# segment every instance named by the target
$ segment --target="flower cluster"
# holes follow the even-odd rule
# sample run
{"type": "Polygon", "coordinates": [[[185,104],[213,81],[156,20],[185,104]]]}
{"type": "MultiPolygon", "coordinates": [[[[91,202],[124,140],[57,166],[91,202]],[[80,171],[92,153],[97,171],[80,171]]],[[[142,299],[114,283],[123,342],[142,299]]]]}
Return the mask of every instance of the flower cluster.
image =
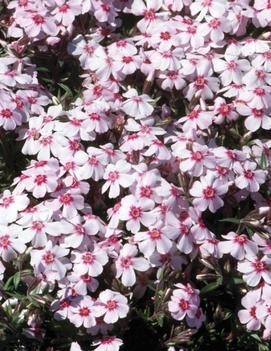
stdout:
{"type": "MultiPolygon", "coordinates": [[[[121,339],[138,300],[149,297],[162,310],[154,310],[154,316],[160,315],[193,330],[198,330],[206,319],[200,300],[201,279],[207,272],[199,273],[203,261],[209,266],[232,263],[237,275],[242,276],[245,294],[240,301],[244,307],[238,314],[241,323],[251,330],[263,328],[264,338],[271,338],[271,286],[270,195],[271,144],[268,135],[271,125],[271,33],[267,31],[271,23],[271,1],[259,0],[143,0],[12,0],[6,6],[1,25],[5,28],[4,53],[0,59],[0,137],[13,133],[28,164],[0,196],[0,266],[1,280],[6,283],[17,259],[23,272],[22,281],[30,295],[50,294],[50,312],[59,323],[65,321],[89,334],[90,343],[98,351],[117,351],[123,343],[121,339]],[[73,101],[54,95],[41,79],[41,71],[34,57],[47,51],[76,62],[80,69],[81,89],[73,101]],[[220,230],[215,224],[237,214],[238,228],[220,230]],[[130,29],[127,20],[135,21],[130,29]]],[[[25,335],[39,339],[44,338],[43,323],[35,308],[32,314],[28,313],[25,335]]],[[[80,350],[79,344],[73,342],[70,350],[80,350]]]]}

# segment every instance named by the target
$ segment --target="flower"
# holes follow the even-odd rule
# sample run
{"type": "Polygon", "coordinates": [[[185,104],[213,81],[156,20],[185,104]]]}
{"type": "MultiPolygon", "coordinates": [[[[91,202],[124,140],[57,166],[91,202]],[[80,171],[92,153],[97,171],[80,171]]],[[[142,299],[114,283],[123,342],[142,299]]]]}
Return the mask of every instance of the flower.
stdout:
{"type": "Polygon", "coordinates": [[[97,315],[99,316],[103,316],[104,321],[108,324],[114,323],[120,318],[124,318],[128,315],[129,308],[127,304],[127,298],[121,294],[117,292],[115,292],[109,289],[106,289],[99,294],[99,298],[97,302],[97,315]]]}
{"type": "Polygon", "coordinates": [[[215,213],[219,208],[223,206],[224,203],[220,196],[226,193],[228,189],[228,185],[224,183],[219,179],[215,179],[213,173],[208,172],[206,176],[201,176],[199,181],[195,181],[189,193],[194,197],[193,204],[195,206],[202,212],[208,208],[211,212],[215,213]]]}
{"type": "Polygon", "coordinates": [[[136,257],[138,252],[136,246],[129,244],[125,244],[121,250],[118,258],[116,261],[116,277],[121,279],[123,285],[128,287],[134,285],[136,281],[136,278],[134,270],[137,270],[143,272],[149,269],[149,264],[147,260],[141,257],[136,257]]]}

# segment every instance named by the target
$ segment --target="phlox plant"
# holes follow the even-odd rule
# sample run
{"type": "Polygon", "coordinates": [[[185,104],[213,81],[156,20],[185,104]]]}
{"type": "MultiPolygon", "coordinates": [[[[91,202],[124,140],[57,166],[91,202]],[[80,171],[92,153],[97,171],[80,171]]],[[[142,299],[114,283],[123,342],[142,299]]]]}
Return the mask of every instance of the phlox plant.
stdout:
{"type": "Polygon", "coordinates": [[[53,351],[184,351],[229,350],[268,351],[271,347],[271,57],[271,1],[264,0],[1,0],[0,5],[0,339],[0,350],[53,351]]]}

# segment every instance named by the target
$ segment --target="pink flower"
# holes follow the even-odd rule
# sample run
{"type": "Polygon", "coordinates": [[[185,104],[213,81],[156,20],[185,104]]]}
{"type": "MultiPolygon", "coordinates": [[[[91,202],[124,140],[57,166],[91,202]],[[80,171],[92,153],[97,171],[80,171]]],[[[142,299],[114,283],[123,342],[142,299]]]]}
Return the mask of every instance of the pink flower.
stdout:
{"type": "Polygon", "coordinates": [[[80,300],[75,306],[71,308],[71,312],[69,318],[70,321],[78,328],[83,325],[86,328],[90,328],[96,325],[95,312],[96,314],[96,307],[93,300],[90,296],[83,296],[80,300]]]}
{"type": "Polygon", "coordinates": [[[9,262],[14,260],[17,256],[17,253],[21,254],[25,251],[26,247],[21,239],[21,229],[18,225],[14,224],[13,224],[9,226],[0,226],[0,254],[2,258],[5,262],[9,262]]]}
{"type": "Polygon", "coordinates": [[[102,193],[103,193],[109,189],[109,198],[114,198],[120,195],[120,186],[126,188],[130,187],[135,180],[134,176],[131,173],[131,165],[124,160],[119,160],[115,165],[111,164],[108,165],[105,170],[104,177],[106,181],[103,186],[102,189],[102,193]]]}
{"type": "Polygon", "coordinates": [[[263,279],[267,284],[271,284],[271,270],[270,272],[271,264],[271,258],[264,256],[260,259],[255,256],[247,256],[245,260],[241,262],[238,263],[238,268],[236,269],[242,273],[244,273],[243,278],[247,285],[254,287],[260,283],[261,279],[263,279]]]}
{"type": "Polygon", "coordinates": [[[120,318],[124,318],[128,315],[129,308],[127,304],[127,298],[121,294],[108,289],[106,289],[100,293],[99,297],[97,301],[97,315],[99,316],[103,316],[104,321],[108,324],[114,323],[120,318]]]}
{"type": "Polygon", "coordinates": [[[242,324],[246,324],[247,329],[250,330],[259,330],[261,326],[261,322],[258,317],[258,309],[260,308],[261,304],[260,300],[261,298],[260,289],[252,291],[250,291],[243,297],[241,301],[243,306],[246,308],[241,310],[238,313],[238,315],[239,319],[242,324]]]}
{"type": "Polygon", "coordinates": [[[77,274],[81,275],[83,274],[87,274],[92,277],[95,277],[100,275],[103,271],[103,267],[108,261],[108,257],[105,251],[101,249],[96,245],[92,251],[88,251],[80,252],[74,251],[73,254],[72,260],[71,260],[74,265],[74,270],[77,274]]]}
{"type": "Polygon", "coordinates": [[[141,257],[136,257],[138,253],[136,246],[129,244],[125,244],[121,250],[118,258],[116,261],[116,277],[119,278],[121,277],[121,281],[123,285],[129,287],[134,285],[136,281],[136,276],[134,270],[143,272],[149,269],[149,264],[147,260],[141,257]]]}
{"type": "Polygon", "coordinates": [[[119,219],[126,221],[126,228],[133,233],[139,232],[141,222],[144,226],[148,227],[153,224],[157,220],[154,214],[149,211],[152,210],[154,206],[153,201],[146,199],[136,199],[134,195],[129,195],[124,197],[121,202],[121,206],[119,214],[119,219]]]}
{"type": "Polygon", "coordinates": [[[190,288],[188,285],[188,290],[184,289],[177,289],[173,290],[173,295],[172,293],[171,299],[168,303],[168,308],[173,318],[179,321],[184,319],[186,316],[192,319],[193,319],[198,309],[198,302],[197,293],[194,293],[193,289],[192,288],[190,293],[190,288]]]}
{"type": "Polygon", "coordinates": [[[237,174],[237,176],[235,180],[235,183],[238,188],[242,189],[246,188],[247,189],[251,192],[256,192],[260,189],[260,185],[264,183],[266,178],[266,172],[262,170],[256,170],[257,166],[257,164],[253,162],[246,161],[242,164],[238,162],[236,162],[234,166],[234,170],[237,174]]]}
{"type": "Polygon", "coordinates": [[[134,239],[138,244],[140,251],[145,255],[143,256],[149,257],[156,251],[161,254],[167,254],[170,250],[172,246],[172,242],[169,237],[171,233],[171,227],[164,227],[162,222],[158,222],[155,226],[150,226],[149,230],[145,232],[140,232],[136,233],[134,239]]]}
{"type": "Polygon", "coordinates": [[[39,250],[31,250],[31,259],[30,263],[33,267],[36,275],[42,274],[46,274],[48,279],[52,281],[58,280],[64,278],[67,270],[70,266],[69,261],[66,257],[70,251],[57,245],[53,246],[52,241],[48,241],[46,245],[43,249],[39,250]]]}
{"type": "Polygon", "coordinates": [[[140,119],[145,118],[151,115],[154,109],[150,102],[152,102],[152,100],[148,95],[144,94],[142,95],[138,95],[137,91],[134,89],[130,89],[130,90],[126,92],[126,93],[122,95],[128,99],[122,104],[122,109],[127,115],[137,118],[135,119],[140,119]]]}
{"type": "Polygon", "coordinates": [[[95,347],[95,351],[119,351],[120,348],[123,343],[121,339],[117,338],[114,336],[107,336],[100,340],[93,343],[93,346],[97,346],[98,344],[98,347],[95,347]]]}
{"type": "Polygon", "coordinates": [[[29,37],[36,37],[42,32],[48,35],[55,36],[59,31],[58,27],[57,27],[53,17],[49,16],[44,10],[38,12],[32,11],[29,13],[24,13],[24,16],[18,18],[17,20],[20,25],[25,29],[26,33],[29,37]]]}
{"type": "Polygon", "coordinates": [[[22,194],[24,195],[13,195],[9,190],[5,190],[0,198],[0,224],[4,224],[9,223],[16,221],[16,220],[18,216],[18,212],[21,211],[25,210],[28,205],[30,201],[27,196],[28,195],[22,194]]]}
{"type": "Polygon", "coordinates": [[[224,253],[228,253],[229,254],[238,260],[242,260],[247,256],[254,256],[258,253],[258,248],[256,244],[250,240],[248,238],[245,234],[239,234],[239,235],[233,232],[230,232],[226,235],[222,235],[223,238],[227,239],[227,241],[223,241],[219,243],[220,250],[224,253]]]}
{"type": "Polygon", "coordinates": [[[211,212],[215,213],[219,208],[223,206],[224,203],[220,196],[226,193],[228,189],[228,185],[224,183],[219,179],[215,179],[213,173],[208,172],[206,176],[201,176],[199,181],[195,181],[189,193],[195,198],[193,201],[193,205],[197,207],[200,211],[204,211],[208,208],[211,212]]]}

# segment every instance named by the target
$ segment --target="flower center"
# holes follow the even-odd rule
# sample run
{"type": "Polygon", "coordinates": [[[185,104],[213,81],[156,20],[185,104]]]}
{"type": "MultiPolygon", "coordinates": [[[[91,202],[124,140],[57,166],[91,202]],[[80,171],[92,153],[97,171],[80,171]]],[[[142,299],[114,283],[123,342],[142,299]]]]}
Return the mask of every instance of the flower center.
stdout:
{"type": "Polygon", "coordinates": [[[50,251],[47,251],[42,257],[42,258],[46,264],[48,264],[53,263],[55,259],[55,255],[50,251]]]}
{"type": "Polygon", "coordinates": [[[34,182],[38,185],[40,185],[47,182],[47,176],[45,175],[37,175],[34,180],[34,182]]]}
{"type": "Polygon", "coordinates": [[[215,189],[210,186],[207,187],[207,188],[203,190],[203,192],[205,199],[213,199],[215,196],[215,189]]]}
{"type": "Polygon", "coordinates": [[[10,239],[9,235],[2,235],[4,236],[0,237],[0,247],[1,247],[5,249],[7,249],[10,245],[10,239]]]}
{"type": "Polygon", "coordinates": [[[85,317],[89,316],[90,314],[90,309],[87,307],[83,307],[79,309],[79,312],[80,316],[85,317]]]}
{"type": "Polygon", "coordinates": [[[116,301],[114,300],[108,300],[106,305],[108,309],[108,310],[112,310],[116,309],[118,305],[116,301]]]}
{"type": "Polygon", "coordinates": [[[140,207],[132,206],[130,209],[130,210],[129,214],[132,219],[135,220],[136,220],[142,216],[142,209],[140,207]]]}
{"type": "Polygon", "coordinates": [[[128,257],[121,257],[121,264],[122,268],[126,268],[126,269],[130,267],[132,263],[132,261],[131,257],[127,256],[128,257]]]}
{"type": "Polygon", "coordinates": [[[115,182],[119,177],[119,172],[115,171],[111,171],[110,173],[109,171],[108,178],[111,182],[115,182]]]}
{"type": "Polygon", "coordinates": [[[7,119],[11,118],[13,114],[12,113],[10,109],[3,109],[1,112],[2,117],[7,119]]]}
{"type": "Polygon", "coordinates": [[[60,198],[60,202],[64,204],[65,205],[67,205],[73,202],[73,196],[72,198],[71,194],[63,194],[65,195],[61,195],[60,198]]]}
{"type": "Polygon", "coordinates": [[[93,253],[88,252],[82,255],[82,259],[85,264],[92,264],[95,260],[95,255],[91,254],[93,253]]]}
{"type": "Polygon", "coordinates": [[[155,228],[150,231],[149,232],[149,233],[151,240],[157,240],[161,239],[161,231],[159,231],[159,230],[155,228]]]}
{"type": "Polygon", "coordinates": [[[188,310],[189,308],[189,302],[183,299],[180,299],[179,302],[179,307],[183,310],[188,310]]]}
{"type": "Polygon", "coordinates": [[[35,24],[40,25],[44,23],[45,23],[45,22],[44,18],[40,15],[36,14],[33,18],[33,22],[34,20],[35,24]]]}

